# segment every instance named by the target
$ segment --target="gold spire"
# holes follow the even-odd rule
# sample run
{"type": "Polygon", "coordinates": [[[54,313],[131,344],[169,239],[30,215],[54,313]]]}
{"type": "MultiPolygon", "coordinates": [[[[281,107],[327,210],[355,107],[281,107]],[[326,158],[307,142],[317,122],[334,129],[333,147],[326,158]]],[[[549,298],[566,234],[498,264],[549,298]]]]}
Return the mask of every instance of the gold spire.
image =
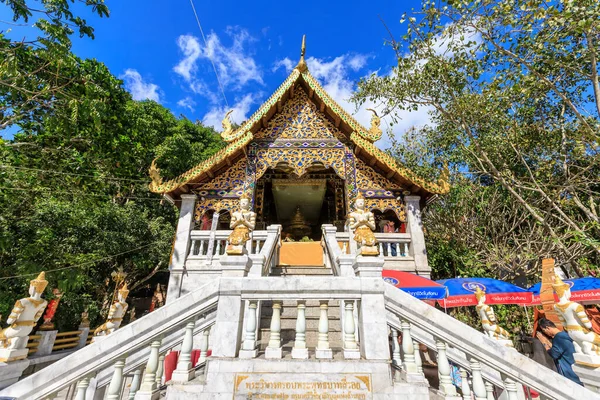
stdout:
{"type": "Polygon", "coordinates": [[[128,287],[126,282],[119,290],[119,295],[120,293],[124,300],[125,299],[126,299],[129,293],[128,287]]]}
{"type": "Polygon", "coordinates": [[[475,293],[475,297],[476,297],[478,301],[484,296],[486,295],[485,291],[481,290],[482,289],[478,286],[477,285],[475,293]]]}
{"type": "Polygon", "coordinates": [[[306,35],[303,35],[301,50],[301,55],[300,60],[296,67],[300,72],[304,72],[308,69],[307,65],[305,61],[306,41],[306,35]]]}
{"type": "Polygon", "coordinates": [[[570,285],[567,283],[563,282],[561,278],[557,275],[555,277],[555,281],[552,285],[553,288],[555,292],[558,296],[559,298],[562,297],[567,289],[570,289],[570,285]]]}
{"type": "Polygon", "coordinates": [[[44,290],[48,284],[48,280],[45,280],[45,272],[42,271],[38,276],[37,278],[30,281],[30,285],[34,287],[36,293],[43,293],[44,290]]]}

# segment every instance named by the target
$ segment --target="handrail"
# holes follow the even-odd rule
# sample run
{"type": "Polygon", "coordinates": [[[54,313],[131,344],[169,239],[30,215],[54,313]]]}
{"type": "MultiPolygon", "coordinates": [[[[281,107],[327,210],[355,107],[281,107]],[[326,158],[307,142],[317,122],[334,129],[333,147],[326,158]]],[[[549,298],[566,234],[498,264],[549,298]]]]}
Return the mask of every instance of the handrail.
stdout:
{"type": "Polygon", "coordinates": [[[335,276],[341,275],[340,271],[339,258],[342,253],[336,238],[336,228],[332,225],[323,225],[322,227],[325,252],[329,260],[330,266],[335,276]]]}
{"type": "Polygon", "coordinates": [[[592,392],[547,368],[542,367],[535,361],[519,353],[514,349],[502,346],[499,343],[465,324],[388,284],[385,289],[386,309],[396,315],[451,346],[487,365],[492,364],[489,360],[493,360],[493,369],[504,375],[553,399],[561,400],[584,399],[600,399],[600,395],[593,396],[592,392]]]}
{"type": "MultiPolygon", "coordinates": [[[[281,240],[281,232],[282,228],[281,225],[270,225],[267,229],[266,234],[264,237],[264,243],[259,254],[263,257],[263,261],[262,276],[268,276],[277,260],[277,253],[279,249],[281,240]]],[[[266,231],[260,231],[261,234],[266,231]]]]}
{"type": "Polygon", "coordinates": [[[127,354],[131,355],[144,350],[145,346],[158,336],[171,333],[180,334],[176,330],[182,326],[192,318],[208,311],[212,308],[216,307],[219,293],[219,286],[209,283],[185,295],[145,316],[119,329],[108,336],[85,347],[56,362],[51,368],[46,368],[0,391],[0,396],[13,397],[22,400],[44,398],[71,384],[84,377],[107,368],[112,367],[113,363],[127,354]]]}

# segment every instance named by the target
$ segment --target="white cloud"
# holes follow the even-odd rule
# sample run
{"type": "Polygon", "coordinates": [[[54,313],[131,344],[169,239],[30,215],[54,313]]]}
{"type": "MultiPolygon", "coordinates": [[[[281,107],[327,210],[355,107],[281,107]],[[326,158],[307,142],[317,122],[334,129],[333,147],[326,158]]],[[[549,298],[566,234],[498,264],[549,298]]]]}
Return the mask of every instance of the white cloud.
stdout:
{"type": "Polygon", "coordinates": [[[227,27],[226,34],[231,37],[233,43],[229,47],[223,44],[220,37],[212,31],[207,37],[205,46],[197,37],[190,35],[182,35],[177,40],[177,45],[184,56],[172,70],[180,76],[189,84],[190,89],[196,93],[207,96],[211,102],[216,102],[219,98],[198,75],[200,61],[206,61],[206,70],[211,80],[215,80],[213,69],[209,62],[214,63],[221,83],[225,89],[231,88],[238,91],[252,81],[263,85],[262,71],[248,49],[248,44],[255,40],[246,30],[238,27],[227,27]]]}
{"type": "Polygon", "coordinates": [[[194,106],[196,105],[195,101],[190,97],[189,96],[182,99],[177,102],[177,105],[183,108],[187,108],[188,109],[192,112],[196,111],[195,110],[194,106]]]}
{"type": "Polygon", "coordinates": [[[453,49],[465,45],[469,42],[474,42],[475,47],[483,42],[481,33],[470,27],[466,27],[462,25],[458,25],[454,23],[447,23],[444,28],[444,32],[442,34],[435,36],[432,45],[432,47],[436,55],[444,56],[449,58],[453,57],[454,53],[453,49]]]}
{"type": "Polygon", "coordinates": [[[134,69],[127,69],[119,78],[123,80],[125,88],[131,93],[134,100],[147,100],[145,99],[153,100],[160,103],[162,94],[158,85],[151,83],[145,82],[139,72],[134,69]]]}
{"type": "Polygon", "coordinates": [[[398,121],[392,126],[392,118],[388,116],[383,116],[383,106],[367,100],[358,110],[349,100],[356,89],[355,79],[351,79],[349,75],[350,71],[356,72],[366,66],[367,56],[345,54],[329,61],[311,57],[307,59],[309,70],[313,76],[319,80],[327,93],[332,97],[362,125],[369,129],[372,113],[366,108],[374,108],[382,118],[381,128],[385,131],[382,139],[375,144],[382,148],[390,147],[390,142],[386,130],[391,126],[391,134],[397,137],[413,126],[423,126],[429,122],[429,108],[423,106],[416,111],[398,111],[397,116],[398,121]]]}
{"type": "Polygon", "coordinates": [[[294,64],[291,59],[290,60],[287,56],[286,58],[279,60],[275,62],[272,68],[272,72],[276,72],[279,69],[283,67],[285,70],[285,72],[289,74],[292,70],[294,68],[294,64]]]}
{"type": "Polygon", "coordinates": [[[222,127],[221,122],[228,111],[232,109],[233,111],[230,117],[231,121],[238,124],[242,123],[248,119],[251,108],[251,106],[259,101],[260,97],[262,97],[262,93],[256,94],[250,93],[237,100],[235,104],[229,107],[225,106],[220,107],[214,106],[206,113],[202,119],[202,123],[207,126],[213,126],[216,130],[221,131],[222,127]]]}

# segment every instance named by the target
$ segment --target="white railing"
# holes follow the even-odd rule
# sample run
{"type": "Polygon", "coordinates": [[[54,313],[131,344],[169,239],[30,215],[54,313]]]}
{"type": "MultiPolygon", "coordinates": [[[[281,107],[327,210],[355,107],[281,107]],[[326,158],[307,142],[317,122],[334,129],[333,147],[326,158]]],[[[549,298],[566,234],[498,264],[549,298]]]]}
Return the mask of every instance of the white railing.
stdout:
{"type": "MultiPolygon", "coordinates": [[[[375,236],[379,243],[380,254],[383,255],[386,261],[399,261],[412,259],[410,246],[411,242],[410,234],[406,233],[375,233],[375,236]]],[[[350,254],[352,251],[351,234],[348,232],[337,232],[336,237],[343,254],[350,254]]]]}
{"type": "MultiPolygon", "coordinates": [[[[228,244],[228,238],[232,230],[221,230],[213,231],[193,230],[190,234],[190,240],[191,242],[190,251],[187,258],[191,260],[198,259],[203,260],[215,258],[221,255],[225,254],[226,248],[228,244]]],[[[251,232],[251,239],[247,243],[248,254],[259,254],[268,236],[268,230],[256,231],[251,232]]]]}
{"type": "Polygon", "coordinates": [[[138,391],[156,393],[160,354],[179,344],[183,344],[174,380],[185,382],[191,380],[189,357],[193,335],[210,327],[213,336],[212,358],[234,360],[239,357],[251,358],[256,347],[257,302],[267,300],[273,303],[273,314],[270,326],[269,342],[265,354],[266,359],[282,358],[280,314],[281,302],[293,300],[298,310],[292,358],[306,358],[305,326],[303,319],[305,301],[320,300],[318,343],[314,350],[318,358],[331,358],[328,307],[330,301],[339,301],[343,306],[343,357],[388,363],[391,358],[393,369],[400,369],[406,381],[424,381],[415,347],[417,340],[437,348],[441,392],[448,398],[456,398],[456,390],[450,379],[450,359],[471,373],[476,399],[486,399],[486,380],[505,389],[509,399],[515,399],[522,384],[552,399],[600,399],[600,394],[596,394],[545,368],[511,348],[501,346],[496,341],[386,283],[378,277],[304,277],[222,277],[124,327],[97,343],[93,344],[0,392],[0,396],[16,397],[20,399],[45,398],[74,383],[83,391],[89,384],[89,377],[95,377],[98,387],[109,385],[107,399],[121,390],[123,376],[146,365],[138,391]],[[402,353],[392,341],[391,353],[388,344],[388,326],[394,339],[402,332],[402,353]],[[245,303],[248,309],[245,313],[242,308],[245,303]],[[353,309],[356,303],[358,319],[353,309]],[[360,337],[360,345],[356,341],[357,333],[360,337]]]}

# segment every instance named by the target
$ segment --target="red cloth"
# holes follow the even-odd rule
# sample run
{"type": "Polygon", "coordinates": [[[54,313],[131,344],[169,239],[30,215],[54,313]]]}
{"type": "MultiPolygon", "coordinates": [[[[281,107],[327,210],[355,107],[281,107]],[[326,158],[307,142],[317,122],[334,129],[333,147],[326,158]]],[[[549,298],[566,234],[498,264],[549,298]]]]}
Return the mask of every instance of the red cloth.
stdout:
{"type": "Polygon", "coordinates": [[[178,356],[178,352],[171,351],[171,352],[166,355],[164,360],[165,382],[171,381],[173,372],[176,369],[178,356]]]}
{"type": "Polygon", "coordinates": [[[193,349],[192,351],[191,358],[192,366],[195,367],[200,356],[201,351],[198,349],[193,349]]]}

